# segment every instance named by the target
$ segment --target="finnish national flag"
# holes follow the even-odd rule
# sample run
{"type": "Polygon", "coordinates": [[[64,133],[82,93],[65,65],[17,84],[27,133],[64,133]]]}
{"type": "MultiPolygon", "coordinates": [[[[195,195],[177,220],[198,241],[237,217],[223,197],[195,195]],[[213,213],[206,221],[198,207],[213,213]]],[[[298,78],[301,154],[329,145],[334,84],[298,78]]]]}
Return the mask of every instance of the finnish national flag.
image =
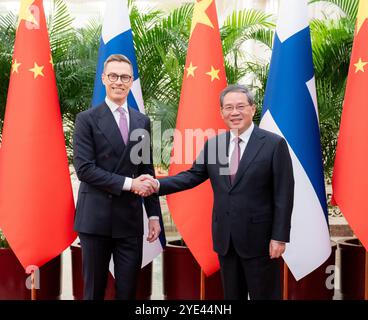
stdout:
{"type": "MultiPolygon", "coordinates": [[[[98,105],[105,101],[106,91],[101,79],[104,61],[112,54],[122,54],[128,57],[133,66],[134,78],[134,82],[128,97],[128,106],[132,107],[144,114],[144,107],[142,94],[135,52],[127,2],[126,0],[107,0],[100,44],[92,104],[92,108],[98,105]]],[[[146,241],[148,233],[148,219],[143,205],[144,227],[143,252],[142,263],[142,268],[152,261],[156,256],[160,254],[165,246],[166,242],[161,218],[161,233],[159,239],[152,243],[146,241]]],[[[110,264],[110,269],[112,272],[112,258],[110,264]]]]}
{"type": "Polygon", "coordinates": [[[288,144],[293,166],[295,183],[294,207],[292,214],[290,243],[288,243],[283,257],[295,279],[299,280],[317,268],[330,256],[331,248],[328,224],[328,218],[323,169],[317,103],[308,14],[307,0],[281,0],[275,37],[260,126],[265,129],[276,133],[285,138],[288,144]]]}

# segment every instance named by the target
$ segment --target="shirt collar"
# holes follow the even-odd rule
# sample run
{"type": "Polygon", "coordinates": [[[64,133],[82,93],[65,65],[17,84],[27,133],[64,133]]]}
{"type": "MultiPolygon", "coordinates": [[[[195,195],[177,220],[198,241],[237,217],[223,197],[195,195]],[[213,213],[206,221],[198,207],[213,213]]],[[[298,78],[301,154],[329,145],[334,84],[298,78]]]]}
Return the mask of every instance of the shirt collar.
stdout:
{"type": "MultiPolygon", "coordinates": [[[[239,138],[243,141],[245,141],[249,138],[253,131],[254,127],[254,123],[252,122],[248,129],[246,129],[240,136],[239,134],[239,138]]],[[[230,141],[234,141],[233,140],[236,136],[230,131],[230,141]]]]}
{"type": "Polygon", "coordinates": [[[112,113],[113,113],[120,107],[122,107],[127,114],[128,112],[128,108],[127,101],[125,101],[123,105],[120,106],[115,103],[112,101],[107,97],[105,97],[105,101],[112,113]]]}

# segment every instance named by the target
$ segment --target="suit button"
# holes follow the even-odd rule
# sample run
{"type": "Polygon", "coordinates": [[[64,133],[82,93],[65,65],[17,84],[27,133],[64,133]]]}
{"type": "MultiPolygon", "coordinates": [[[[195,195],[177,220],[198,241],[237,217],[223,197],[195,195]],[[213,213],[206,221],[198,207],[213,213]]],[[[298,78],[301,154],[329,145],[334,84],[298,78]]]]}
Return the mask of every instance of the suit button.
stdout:
{"type": "Polygon", "coordinates": [[[112,199],[112,195],[110,193],[108,196],[109,199],[112,199]]]}
{"type": "Polygon", "coordinates": [[[225,213],[228,215],[230,215],[230,212],[228,211],[225,213]]]}

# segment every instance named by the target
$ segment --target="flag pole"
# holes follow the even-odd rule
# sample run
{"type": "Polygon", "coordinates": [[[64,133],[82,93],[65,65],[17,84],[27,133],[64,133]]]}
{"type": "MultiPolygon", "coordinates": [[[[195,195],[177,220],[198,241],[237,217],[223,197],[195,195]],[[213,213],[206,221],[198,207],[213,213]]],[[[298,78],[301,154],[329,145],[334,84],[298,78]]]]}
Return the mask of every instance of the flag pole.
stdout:
{"type": "Polygon", "coordinates": [[[31,275],[31,300],[37,300],[37,293],[36,289],[37,291],[35,284],[35,279],[36,281],[35,276],[36,278],[35,273],[35,272],[36,271],[32,270],[31,275]]]}
{"type": "Polygon", "coordinates": [[[368,300],[368,253],[366,250],[365,253],[365,300],[368,300]]]}
{"type": "Polygon", "coordinates": [[[288,300],[289,293],[288,290],[288,274],[289,272],[287,264],[286,264],[284,260],[283,275],[283,300],[288,300]]]}
{"type": "Polygon", "coordinates": [[[201,268],[200,285],[200,300],[205,300],[205,279],[206,277],[204,272],[202,268],[201,268]]]}

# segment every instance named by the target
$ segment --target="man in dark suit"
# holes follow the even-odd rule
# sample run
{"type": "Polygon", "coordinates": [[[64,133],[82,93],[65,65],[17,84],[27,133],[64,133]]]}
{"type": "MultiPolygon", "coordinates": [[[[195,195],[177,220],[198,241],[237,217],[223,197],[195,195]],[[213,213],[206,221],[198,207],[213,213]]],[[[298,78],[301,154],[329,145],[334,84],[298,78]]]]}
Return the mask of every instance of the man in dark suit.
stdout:
{"type": "Polygon", "coordinates": [[[279,258],[285,249],[285,243],[289,241],[294,185],[292,165],[286,141],[282,137],[259,128],[252,123],[256,109],[253,97],[246,87],[239,85],[230,85],[221,92],[220,102],[222,118],[230,130],[226,133],[209,140],[191,168],[174,176],[156,181],[159,195],[165,195],[195,187],[209,178],[211,182],[214,194],[212,222],[212,233],[214,250],[218,253],[225,297],[227,299],[247,299],[248,293],[251,299],[281,299],[279,258]]]}
{"type": "MultiPolygon", "coordinates": [[[[150,142],[150,121],[148,117],[127,106],[127,97],[133,82],[133,68],[128,58],[122,55],[111,55],[105,62],[102,77],[106,90],[105,103],[80,113],[76,119],[74,135],[74,164],[78,178],[81,182],[79,190],[74,227],[79,234],[82,249],[84,285],[84,299],[104,299],[110,259],[112,253],[114,261],[117,299],[135,299],[137,277],[141,266],[143,238],[143,218],[142,199],[138,194],[145,195],[153,191],[151,182],[138,177],[142,174],[154,175],[150,142]],[[143,154],[132,152],[139,143],[142,147],[143,153],[148,151],[148,162],[143,154]]],[[[144,203],[149,220],[149,234],[147,240],[151,242],[156,240],[160,232],[159,218],[161,214],[158,196],[152,195],[144,199],[144,203]]]]}

